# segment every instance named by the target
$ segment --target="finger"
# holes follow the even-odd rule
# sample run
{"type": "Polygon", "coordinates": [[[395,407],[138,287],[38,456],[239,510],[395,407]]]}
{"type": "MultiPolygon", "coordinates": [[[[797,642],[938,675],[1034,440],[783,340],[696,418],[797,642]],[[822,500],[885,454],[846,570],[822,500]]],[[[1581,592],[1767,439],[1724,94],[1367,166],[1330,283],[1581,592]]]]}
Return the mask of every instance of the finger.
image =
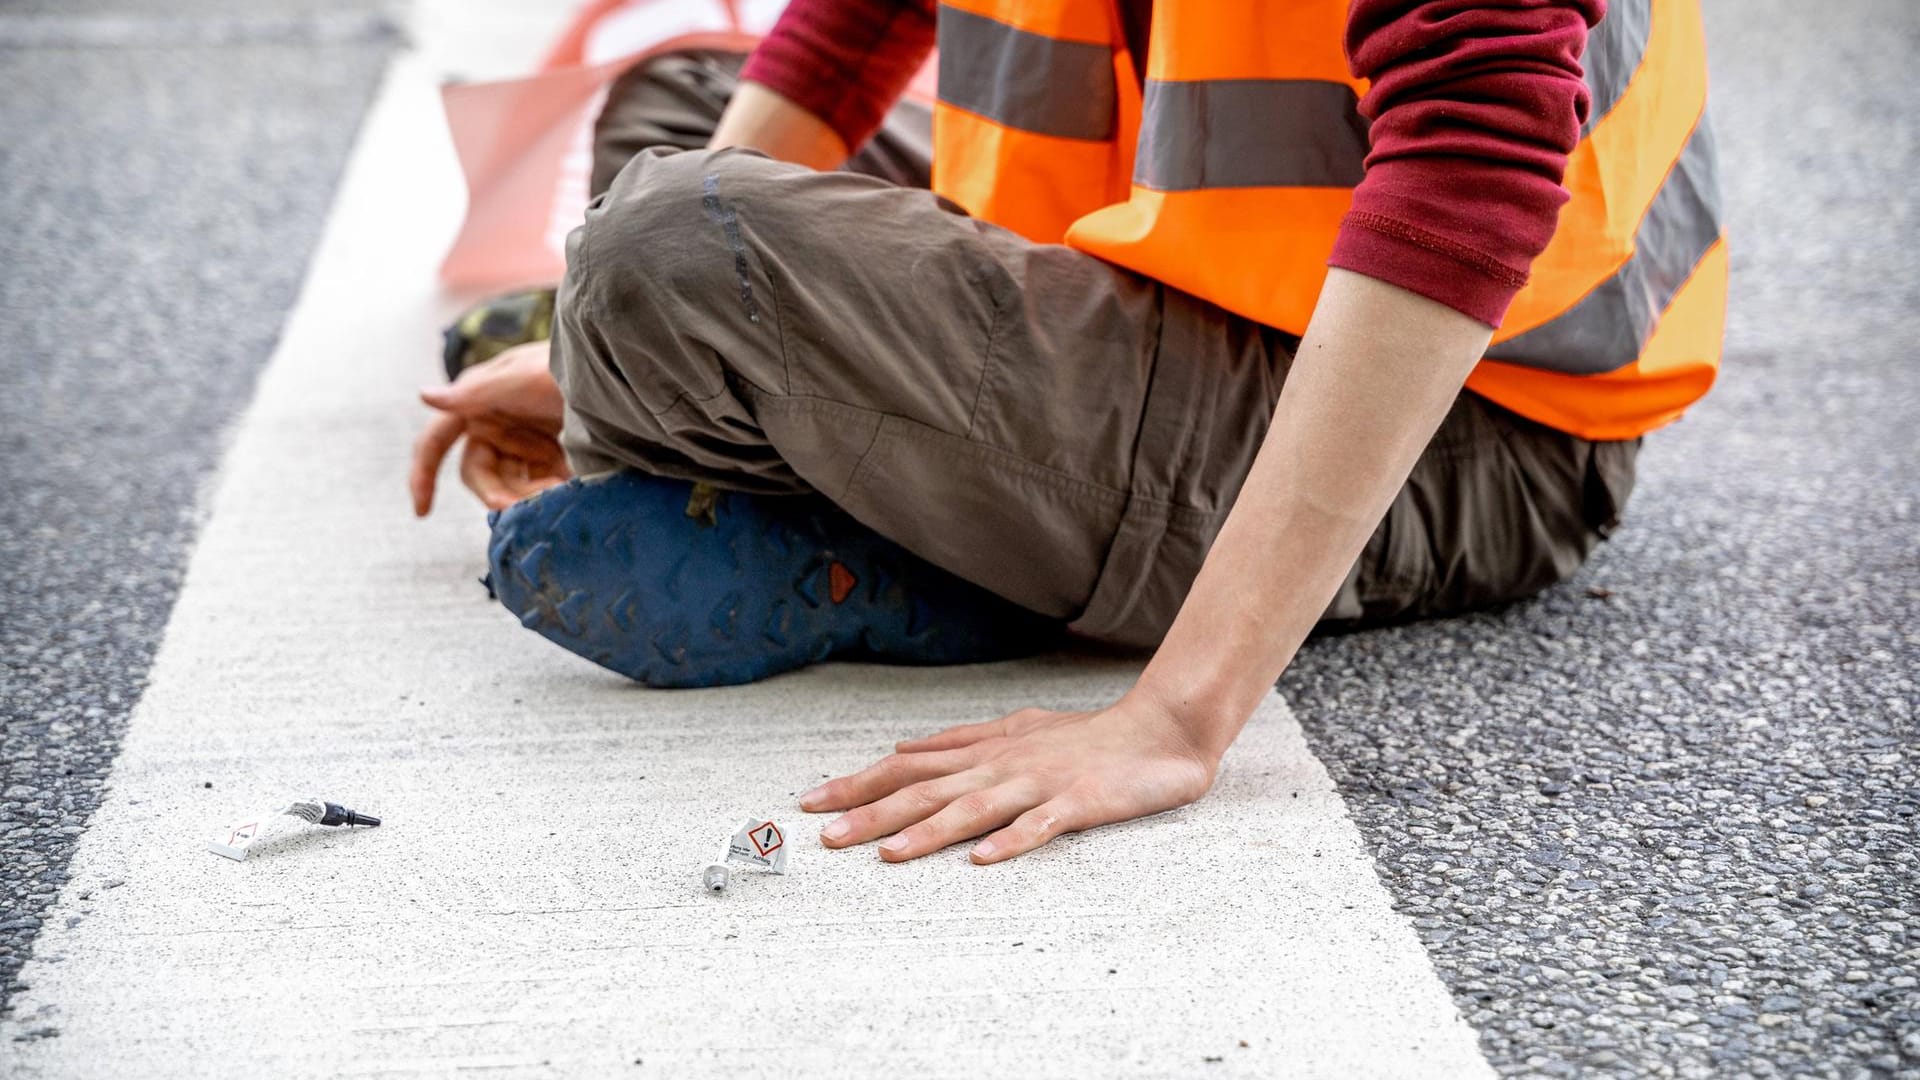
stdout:
{"type": "Polygon", "coordinates": [[[462,457],[460,472],[462,481],[488,509],[497,510],[504,509],[518,500],[506,485],[500,471],[500,457],[492,446],[482,441],[469,439],[462,457]]]}
{"type": "Polygon", "coordinates": [[[961,772],[910,785],[883,798],[851,810],[822,829],[821,838],[824,845],[835,848],[855,845],[895,833],[935,815],[951,803],[989,786],[991,781],[981,773],[961,772]]]}
{"type": "Polygon", "coordinates": [[[895,749],[900,753],[911,753],[948,750],[964,747],[988,738],[998,737],[1007,733],[1008,717],[995,720],[952,727],[931,735],[897,742],[895,749]]]}
{"type": "Polygon", "coordinates": [[[893,793],[911,784],[960,772],[973,766],[974,754],[961,752],[894,754],[857,773],[831,780],[800,796],[801,809],[813,812],[841,810],[869,803],[893,793]]]}
{"type": "Polygon", "coordinates": [[[434,408],[455,412],[471,417],[486,413],[492,406],[492,398],[496,397],[501,367],[495,358],[465,367],[451,383],[422,386],[419,391],[421,400],[434,408]]]}
{"type": "Polygon", "coordinates": [[[1028,784],[1009,783],[960,795],[931,817],[903,829],[879,844],[878,850],[884,861],[897,862],[917,858],[1001,827],[1036,806],[1041,799],[1028,784]]]}
{"type": "Polygon", "coordinates": [[[464,422],[459,416],[448,413],[439,413],[434,416],[415,443],[409,486],[416,516],[424,516],[430,511],[436,487],[438,471],[447,453],[460,438],[464,430],[464,422]]]}
{"type": "Polygon", "coordinates": [[[420,401],[432,407],[443,411],[458,412],[466,404],[469,396],[468,387],[457,384],[429,386],[420,388],[419,393],[420,401]]]}
{"type": "Polygon", "coordinates": [[[1066,792],[1022,813],[1010,824],[985,838],[969,853],[972,862],[982,865],[1000,862],[1029,852],[1065,833],[1078,831],[1105,823],[1086,799],[1072,792],[1066,792]]]}

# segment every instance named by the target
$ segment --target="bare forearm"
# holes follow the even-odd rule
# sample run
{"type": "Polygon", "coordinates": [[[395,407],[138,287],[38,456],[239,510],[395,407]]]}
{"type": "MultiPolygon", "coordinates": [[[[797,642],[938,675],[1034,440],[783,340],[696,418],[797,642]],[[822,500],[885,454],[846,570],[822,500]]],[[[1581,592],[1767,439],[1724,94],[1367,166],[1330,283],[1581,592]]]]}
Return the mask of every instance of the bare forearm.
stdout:
{"type": "Polygon", "coordinates": [[[1286,666],[1333,596],[1487,345],[1491,332],[1485,324],[1417,294],[1337,268],[1331,271],[1278,403],[1272,424],[1240,496],[1172,627],[1135,690],[1180,717],[1200,746],[1222,753],[1286,666]]]}
{"type": "Polygon", "coordinates": [[[721,117],[709,146],[714,149],[738,146],[758,150],[774,158],[825,170],[837,169],[848,158],[849,150],[833,128],[810,112],[758,83],[744,82],[739,85],[721,117]]]}

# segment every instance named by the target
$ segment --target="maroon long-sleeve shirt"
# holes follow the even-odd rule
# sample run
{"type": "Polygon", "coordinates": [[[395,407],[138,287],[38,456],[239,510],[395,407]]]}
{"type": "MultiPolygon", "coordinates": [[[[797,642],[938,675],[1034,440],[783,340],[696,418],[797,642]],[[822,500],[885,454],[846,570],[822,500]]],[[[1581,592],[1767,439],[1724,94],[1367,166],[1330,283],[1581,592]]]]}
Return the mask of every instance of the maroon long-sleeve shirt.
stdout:
{"type": "MultiPolygon", "coordinates": [[[[1408,288],[1496,327],[1552,233],[1566,196],[1561,179],[1590,104],[1580,62],[1589,29],[1605,12],[1606,0],[1353,0],[1345,43],[1355,74],[1371,81],[1360,110],[1371,122],[1371,151],[1329,264],[1408,288]]],[[[935,43],[935,0],[793,0],[743,73],[819,116],[854,147],[868,139],[935,43]]],[[[1144,56],[1152,0],[1120,0],[1123,26],[1135,55],[1144,56]]]]}

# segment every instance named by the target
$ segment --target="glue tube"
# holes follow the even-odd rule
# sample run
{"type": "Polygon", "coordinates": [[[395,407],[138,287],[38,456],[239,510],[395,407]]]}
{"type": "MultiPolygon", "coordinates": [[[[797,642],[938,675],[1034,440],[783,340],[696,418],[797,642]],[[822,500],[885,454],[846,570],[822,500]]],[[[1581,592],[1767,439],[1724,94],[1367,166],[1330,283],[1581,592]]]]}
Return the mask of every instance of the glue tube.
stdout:
{"type": "Polygon", "coordinates": [[[252,849],[303,831],[308,825],[376,827],[381,820],[317,798],[306,798],[294,802],[274,813],[216,831],[208,840],[208,849],[215,854],[238,861],[244,860],[252,849]]]}

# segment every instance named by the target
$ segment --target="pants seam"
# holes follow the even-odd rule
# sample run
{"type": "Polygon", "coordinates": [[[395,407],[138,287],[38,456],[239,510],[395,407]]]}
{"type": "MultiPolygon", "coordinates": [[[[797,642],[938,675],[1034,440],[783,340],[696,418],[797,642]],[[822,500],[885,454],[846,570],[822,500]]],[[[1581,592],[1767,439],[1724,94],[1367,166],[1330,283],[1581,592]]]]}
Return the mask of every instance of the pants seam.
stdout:
{"type": "Polygon", "coordinates": [[[990,323],[982,371],[971,410],[965,436],[969,440],[973,439],[977,425],[977,419],[984,397],[984,392],[994,367],[994,359],[998,328],[1004,312],[1004,303],[996,298],[992,319],[990,323]]]}
{"type": "Polygon", "coordinates": [[[886,414],[880,414],[875,422],[873,432],[866,447],[862,451],[849,473],[844,489],[850,498],[856,487],[857,482],[872,456],[887,422],[886,414]]]}
{"type": "MultiPolygon", "coordinates": [[[[1121,580],[1117,575],[1116,556],[1124,558],[1129,526],[1151,513],[1161,526],[1155,536],[1140,539],[1148,556],[1159,550],[1175,523],[1205,525],[1210,515],[1196,509],[1146,495],[1141,489],[1140,456],[1148,436],[1148,427],[1156,415],[1157,390],[1166,338],[1168,290],[1157,286],[1156,301],[1151,310],[1154,320],[1152,349],[1133,437],[1128,449],[1126,498],[1094,577],[1092,590],[1075,623],[1083,620],[1098,607],[1115,607],[1115,611],[1103,613],[1110,624],[1117,628],[1137,603],[1145,584],[1139,571],[1132,580],[1121,580]]],[[[1107,626],[1085,628],[1096,634],[1107,626]]]]}
{"type": "Polygon", "coordinates": [[[846,478],[846,489],[850,491],[862,467],[874,449],[887,416],[884,412],[821,397],[802,395],[779,395],[751,385],[748,392],[755,410],[768,409],[784,413],[829,413],[848,414],[874,420],[874,430],[867,445],[856,458],[846,478]]]}
{"type": "Polygon", "coordinates": [[[686,405],[703,405],[722,397],[728,392],[723,375],[720,387],[711,393],[696,397],[694,391],[683,389],[665,406],[657,410],[649,409],[650,415],[657,420],[664,417],[686,405]]]}

